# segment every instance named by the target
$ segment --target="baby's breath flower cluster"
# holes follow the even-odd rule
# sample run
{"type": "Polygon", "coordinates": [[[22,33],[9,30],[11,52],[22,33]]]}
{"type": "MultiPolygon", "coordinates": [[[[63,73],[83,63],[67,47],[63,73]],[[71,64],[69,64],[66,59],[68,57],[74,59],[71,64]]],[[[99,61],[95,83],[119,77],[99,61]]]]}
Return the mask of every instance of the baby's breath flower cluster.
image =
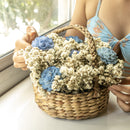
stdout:
{"type": "MultiPolygon", "coordinates": [[[[116,64],[105,64],[98,55],[97,59],[98,63],[97,62],[97,67],[92,66],[92,62],[93,56],[91,53],[91,49],[89,47],[87,43],[87,38],[84,43],[79,43],[75,41],[75,40],[71,38],[68,40],[62,37],[55,33],[50,33],[47,37],[52,39],[54,43],[54,47],[47,50],[41,50],[37,47],[28,47],[24,50],[22,50],[18,53],[24,55],[27,66],[31,71],[31,78],[34,85],[40,87],[38,88],[44,92],[48,90],[51,90],[51,93],[58,91],[58,92],[67,93],[78,93],[93,89],[95,79],[98,79],[98,84],[103,86],[107,86],[120,83],[119,77],[122,75],[123,61],[118,59],[116,64]],[[58,67],[59,69],[59,73],[62,75],[55,75],[54,80],[49,77],[44,80],[41,79],[41,82],[45,81],[47,82],[51,81],[52,82],[51,87],[51,89],[44,86],[42,86],[39,82],[39,78],[40,80],[43,71],[49,68],[49,67],[53,67],[49,70],[50,72],[52,68],[54,72],[54,74],[58,67]],[[48,89],[47,90],[43,89],[43,88],[47,88],[48,89]]],[[[102,42],[100,39],[95,39],[96,48],[97,50],[100,48],[105,47],[110,49],[109,43],[102,42]]]]}

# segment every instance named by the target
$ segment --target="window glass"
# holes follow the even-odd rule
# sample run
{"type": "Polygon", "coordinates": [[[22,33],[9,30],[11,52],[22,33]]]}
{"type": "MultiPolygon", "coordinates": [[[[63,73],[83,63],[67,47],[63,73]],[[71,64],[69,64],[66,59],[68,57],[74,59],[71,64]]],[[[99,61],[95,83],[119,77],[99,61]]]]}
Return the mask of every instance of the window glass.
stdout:
{"type": "Polygon", "coordinates": [[[26,31],[26,27],[30,25],[35,27],[38,32],[39,35],[42,34],[48,30],[55,27],[64,22],[65,22],[70,19],[71,12],[72,10],[71,5],[73,5],[74,0],[0,0],[0,57],[6,53],[14,49],[16,39],[20,38],[26,31]]]}

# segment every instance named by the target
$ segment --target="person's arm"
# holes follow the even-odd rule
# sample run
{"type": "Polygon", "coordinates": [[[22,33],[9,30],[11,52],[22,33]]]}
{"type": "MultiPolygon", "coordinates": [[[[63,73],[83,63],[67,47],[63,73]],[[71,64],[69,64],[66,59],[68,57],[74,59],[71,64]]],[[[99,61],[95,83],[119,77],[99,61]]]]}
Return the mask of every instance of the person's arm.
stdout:
{"type": "MultiPolygon", "coordinates": [[[[70,25],[77,24],[81,25],[85,27],[86,27],[87,20],[85,11],[86,1],[87,0],[76,0],[76,3],[73,15],[71,20],[70,25]]],[[[74,29],[71,29],[67,30],[67,31],[65,35],[66,36],[77,36],[82,39],[84,39],[84,35],[78,31],[74,29]]]]}
{"type": "Polygon", "coordinates": [[[20,39],[18,39],[15,43],[15,48],[13,57],[14,65],[15,68],[21,68],[23,70],[27,70],[27,65],[25,63],[24,57],[23,56],[19,56],[17,55],[17,51],[19,51],[21,49],[25,49],[26,47],[31,45],[31,43],[38,35],[36,31],[33,27],[29,26],[28,26],[26,30],[26,34],[20,39]]]}

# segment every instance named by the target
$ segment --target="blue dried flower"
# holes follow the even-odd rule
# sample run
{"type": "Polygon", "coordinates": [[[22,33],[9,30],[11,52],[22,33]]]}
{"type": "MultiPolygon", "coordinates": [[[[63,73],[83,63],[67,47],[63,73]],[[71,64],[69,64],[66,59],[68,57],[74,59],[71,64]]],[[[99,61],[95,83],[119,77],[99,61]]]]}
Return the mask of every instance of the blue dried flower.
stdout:
{"type": "Polygon", "coordinates": [[[32,41],[32,47],[37,47],[42,50],[49,50],[49,49],[54,47],[54,44],[52,39],[47,37],[43,35],[44,36],[40,36],[36,38],[34,38],[36,39],[32,41]]]}
{"type": "Polygon", "coordinates": [[[71,50],[70,54],[68,55],[71,57],[74,51],[76,51],[78,55],[79,51],[78,50],[71,50]]]}
{"type": "Polygon", "coordinates": [[[104,47],[100,48],[97,50],[97,52],[103,62],[105,62],[105,64],[116,64],[118,61],[118,57],[116,53],[111,49],[104,47]]]}
{"type": "Polygon", "coordinates": [[[50,92],[51,90],[52,92],[52,87],[51,89],[52,83],[56,75],[60,75],[61,77],[60,69],[55,67],[56,66],[52,66],[50,67],[49,67],[42,72],[41,77],[39,80],[39,82],[42,86],[42,88],[50,92]]]}
{"type": "Polygon", "coordinates": [[[74,39],[77,43],[83,43],[83,41],[77,36],[69,36],[65,38],[67,39],[66,40],[70,41],[69,40],[70,38],[74,39]]]}

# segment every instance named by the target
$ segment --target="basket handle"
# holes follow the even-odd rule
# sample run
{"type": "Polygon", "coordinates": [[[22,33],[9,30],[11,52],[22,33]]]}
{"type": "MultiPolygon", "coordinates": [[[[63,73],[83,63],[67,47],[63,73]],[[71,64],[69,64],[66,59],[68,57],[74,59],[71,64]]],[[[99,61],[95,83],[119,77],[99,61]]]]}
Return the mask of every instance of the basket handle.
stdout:
{"type": "Polygon", "coordinates": [[[58,34],[69,29],[75,29],[79,31],[87,38],[88,38],[88,44],[91,50],[91,53],[93,57],[92,60],[93,61],[92,66],[95,66],[96,68],[97,62],[97,54],[96,49],[95,42],[92,35],[90,33],[87,29],[87,28],[84,27],[80,25],[76,24],[72,25],[71,25],[58,29],[54,30],[53,33],[57,33],[58,34]]]}
{"type": "MultiPolygon", "coordinates": [[[[98,64],[97,59],[97,55],[95,42],[92,35],[90,33],[87,29],[87,28],[84,27],[80,25],[76,24],[72,25],[71,25],[58,29],[54,30],[53,33],[57,33],[58,34],[69,29],[75,29],[79,31],[87,38],[88,38],[88,41],[87,41],[89,48],[90,46],[91,52],[89,53],[91,53],[93,57],[92,60],[93,61],[92,64],[93,67],[97,67],[97,62],[98,64]]],[[[95,82],[94,81],[94,86],[93,90],[94,89],[93,95],[94,99],[95,97],[99,97],[100,95],[100,90],[98,82],[98,77],[94,80],[95,82]]]]}

